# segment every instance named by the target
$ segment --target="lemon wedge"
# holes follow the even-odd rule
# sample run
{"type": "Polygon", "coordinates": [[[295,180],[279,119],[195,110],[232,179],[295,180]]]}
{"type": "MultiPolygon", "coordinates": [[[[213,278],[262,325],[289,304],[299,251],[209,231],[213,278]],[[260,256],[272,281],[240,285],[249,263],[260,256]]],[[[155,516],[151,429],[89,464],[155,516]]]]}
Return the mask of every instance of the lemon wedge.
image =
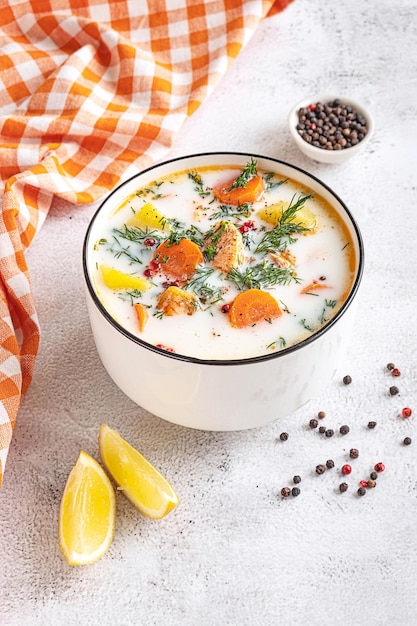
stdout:
{"type": "Polygon", "coordinates": [[[163,476],[134,448],[116,431],[103,424],[99,432],[99,450],[101,459],[105,467],[115,482],[118,488],[141,513],[153,519],[161,519],[177,506],[179,500],[173,488],[163,476]]]}
{"type": "Polygon", "coordinates": [[[68,477],[61,501],[59,515],[59,544],[63,555],[70,565],[85,565],[95,562],[104,555],[110,546],[113,539],[116,513],[115,494],[113,487],[107,475],[97,461],[85,452],[81,451],[77,460],[68,477]]]}

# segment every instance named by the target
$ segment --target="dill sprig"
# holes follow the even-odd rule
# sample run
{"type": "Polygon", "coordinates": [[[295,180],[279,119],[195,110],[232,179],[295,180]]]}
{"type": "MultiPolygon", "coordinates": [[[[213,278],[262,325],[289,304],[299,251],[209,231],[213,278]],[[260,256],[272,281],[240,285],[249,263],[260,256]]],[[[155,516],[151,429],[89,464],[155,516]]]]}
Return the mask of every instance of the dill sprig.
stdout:
{"type": "Polygon", "coordinates": [[[257,164],[256,160],[252,157],[251,160],[234,180],[231,186],[228,191],[238,188],[246,187],[247,184],[250,179],[257,175],[257,164]]]}
{"type": "Polygon", "coordinates": [[[210,195],[211,191],[204,187],[203,181],[200,174],[197,173],[199,172],[189,172],[188,174],[188,178],[190,178],[195,184],[194,191],[196,191],[200,197],[206,197],[210,195]]]}
{"type": "Polygon", "coordinates": [[[310,231],[311,229],[302,224],[294,221],[298,211],[303,208],[307,200],[311,198],[314,194],[300,194],[296,201],[294,195],[288,207],[282,214],[276,227],[266,232],[254,252],[282,251],[286,249],[288,244],[296,241],[292,235],[310,231]]]}
{"type": "Polygon", "coordinates": [[[259,263],[248,267],[243,270],[234,268],[227,274],[227,278],[235,283],[239,290],[252,289],[252,288],[259,289],[271,287],[278,285],[288,285],[291,281],[300,282],[292,268],[280,268],[265,259],[259,263]]]}
{"type": "Polygon", "coordinates": [[[223,299],[223,289],[216,287],[207,282],[207,278],[215,272],[213,268],[199,266],[196,269],[195,273],[185,288],[192,291],[198,297],[202,304],[211,306],[223,299]]]}
{"type": "Polygon", "coordinates": [[[123,300],[124,301],[129,301],[132,305],[142,298],[142,293],[140,290],[134,289],[135,290],[124,291],[120,291],[118,294],[119,299],[123,300]]]}

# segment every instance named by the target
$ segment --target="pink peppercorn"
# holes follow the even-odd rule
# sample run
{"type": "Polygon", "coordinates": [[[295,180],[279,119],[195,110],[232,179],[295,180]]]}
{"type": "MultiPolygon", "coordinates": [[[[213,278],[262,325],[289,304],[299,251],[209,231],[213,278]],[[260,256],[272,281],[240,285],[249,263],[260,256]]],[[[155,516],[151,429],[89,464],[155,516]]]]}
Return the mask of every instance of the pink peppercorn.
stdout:
{"type": "Polygon", "coordinates": [[[385,466],[382,462],[378,462],[374,467],[375,471],[379,473],[384,471],[385,470],[385,466]]]}
{"type": "Polygon", "coordinates": [[[412,413],[412,409],[407,407],[406,407],[402,409],[402,415],[404,418],[408,418],[411,417],[412,413]]]}
{"type": "Polygon", "coordinates": [[[347,475],[351,473],[352,469],[352,467],[348,464],[346,464],[342,466],[341,470],[344,475],[347,475]]]}

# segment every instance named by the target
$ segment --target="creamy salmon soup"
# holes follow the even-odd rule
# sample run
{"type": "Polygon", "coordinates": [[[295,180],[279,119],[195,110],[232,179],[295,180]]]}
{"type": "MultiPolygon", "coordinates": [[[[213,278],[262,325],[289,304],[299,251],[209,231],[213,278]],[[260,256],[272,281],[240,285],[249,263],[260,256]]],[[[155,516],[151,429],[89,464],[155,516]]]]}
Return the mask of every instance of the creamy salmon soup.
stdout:
{"type": "Polygon", "coordinates": [[[259,168],[253,157],[244,167],[198,167],[159,178],[135,191],[112,211],[94,245],[94,287],[104,307],[121,326],[148,343],[178,354],[209,360],[235,360],[270,354],[294,345],[309,337],[332,319],[345,301],[353,285],[356,259],[353,242],[347,227],[337,213],[324,198],[292,179],[259,168]]]}

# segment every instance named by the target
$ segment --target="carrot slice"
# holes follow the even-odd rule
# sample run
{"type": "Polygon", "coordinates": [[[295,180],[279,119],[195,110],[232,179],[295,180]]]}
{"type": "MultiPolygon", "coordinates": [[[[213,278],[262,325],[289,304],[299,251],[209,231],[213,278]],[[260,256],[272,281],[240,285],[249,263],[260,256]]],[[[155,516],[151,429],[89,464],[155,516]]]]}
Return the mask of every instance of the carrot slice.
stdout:
{"type": "Polygon", "coordinates": [[[263,195],[265,187],[265,183],[263,177],[258,174],[249,179],[245,186],[239,187],[231,188],[235,180],[233,179],[221,186],[213,188],[213,194],[221,203],[232,205],[241,205],[247,203],[252,203],[261,199],[263,195]]]}
{"type": "Polygon", "coordinates": [[[132,306],[134,306],[136,313],[138,321],[139,327],[139,331],[142,333],[149,319],[149,317],[147,309],[144,305],[139,303],[136,303],[132,306]]]}
{"type": "Polygon", "coordinates": [[[161,271],[166,275],[183,281],[187,281],[192,277],[196,270],[197,265],[203,262],[204,258],[201,249],[195,243],[188,239],[184,238],[177,244],[170,245],[169,242],[164,242],[157,247],[154,253],[153,258],[160,266],[161,271]]]}
{"type": "Polygon", "coordinates": [[[330,286],[324,283],[322,283],[314,282],[304,287],[300,292],[300,294],[304,294],[313,292],[316,290],[325,289],[330,288],[330,286]]]}
{"type": "Polygon", "coordinates": [[[232,326],[239,328],[251,326],[262,320],[269,320],[281,316],[282,312],[277,302],[271,294],[259,289],[250,289],[241,293],[236,297],[231,305],[229,312],[229,320],[232,326]]]}

